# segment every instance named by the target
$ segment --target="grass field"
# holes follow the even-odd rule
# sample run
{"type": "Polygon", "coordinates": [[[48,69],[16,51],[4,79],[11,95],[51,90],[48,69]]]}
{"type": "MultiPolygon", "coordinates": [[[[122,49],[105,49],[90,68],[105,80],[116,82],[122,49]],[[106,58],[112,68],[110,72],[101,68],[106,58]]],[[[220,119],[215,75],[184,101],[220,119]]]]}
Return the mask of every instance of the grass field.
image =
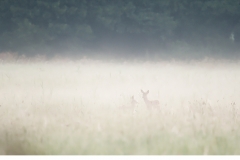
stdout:
{"type": "Polygon", "coordinates": [[[190,62],[170,61],[152,62],[123,62],[119,63],[88,60],[78,60],[80,61],[23,63],[5,62],[0,63],[0,154],[81,154],[140,155],[158,155],[195,154],[199,155],[206,154],[240,154],[240,119],[239,115],[240,93],[240,62],[214,61],[209,60],[190,62]],[[148,99],[153,100],[158,100],[161,106],[160,110],[148,110],[142,98],[141,89],[145,91],[149,90],[148,99]],[[131,95],[138,103],[134,108],[131,104],[131,95]]]}

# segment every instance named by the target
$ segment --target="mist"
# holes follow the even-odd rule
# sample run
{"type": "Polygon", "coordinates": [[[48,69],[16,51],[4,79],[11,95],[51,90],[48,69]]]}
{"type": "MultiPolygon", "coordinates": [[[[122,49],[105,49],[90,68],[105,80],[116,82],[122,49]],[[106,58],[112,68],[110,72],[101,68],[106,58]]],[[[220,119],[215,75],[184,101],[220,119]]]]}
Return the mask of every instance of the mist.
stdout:
{"type": "Polygon", "coordinates": [[[29,57],[33,57],[37,55],[44,55],[50,59],[56,55],[80,57],[105,57],[118,59],[139,58],[143,59],[147,57],[153,59],[173,58],[182,59],[202,59],[206,57],[236,59],[239,55],[239,15],[239,1],[235,0],[230,2],[226,0],[216,1],[212,0],[206,1],[201,0],[189,1],[162,0],[156,1],[139,0],[121,1],[101,1],[103,0],[76,1],[58,0],[54,2],[49,2],[44,0],[34,1],[27,0],[20,3],[14,0],[0,2],[1,7],[0,11],[1,15],[0,38],[0,52],[11,52],[29,57]]]}
{"type": "Polygon", "coordinates": [[[33,1],[27,0],[23,1],[9,0],[0,2],[0,120],[0,155],[7,155],[217,155],[239,155],[240,94],[239,27],[240,6],[238,0],[207,0],[184,1],[166,0],[152,1],[146,0],[121,0],[117,1],[93,0],[70,1],[64,0],[49,1],[43,0],[33,1]]]}

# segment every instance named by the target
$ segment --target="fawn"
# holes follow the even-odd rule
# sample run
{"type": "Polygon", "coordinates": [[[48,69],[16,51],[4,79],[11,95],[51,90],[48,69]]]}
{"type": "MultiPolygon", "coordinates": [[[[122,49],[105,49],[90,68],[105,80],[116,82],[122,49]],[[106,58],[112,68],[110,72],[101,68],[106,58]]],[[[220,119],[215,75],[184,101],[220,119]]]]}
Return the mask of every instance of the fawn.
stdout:
{"type": "Polygon", "coordinates": [[[137,107],[138,102],[135,100],[134,96],[131,96],[130,101],[130,105],[124,105],[119,108],[124,109],[135,109],[133,108],[137,107]]]}

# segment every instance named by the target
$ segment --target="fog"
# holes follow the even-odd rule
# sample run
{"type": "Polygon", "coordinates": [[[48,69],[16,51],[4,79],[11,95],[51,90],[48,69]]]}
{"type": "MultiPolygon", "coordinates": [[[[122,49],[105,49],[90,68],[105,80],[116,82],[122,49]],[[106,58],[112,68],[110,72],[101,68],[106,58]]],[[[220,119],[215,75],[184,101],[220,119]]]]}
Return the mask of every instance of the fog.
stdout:
{"type": "Polygon", "coordinates": [[[147,0],[109,1],[99,0],[75,1],[63,0],[47,1],[43,0],[33,1],[27,0],[19,2],[14,0],[0,1],[0,135],[0,154],[7,155],[40,155],[177,155],[182,154],[193,155],[240,154],[239,145],[240,119],[239,115],[240,93],[240,47],[240,26],[239,22],[240,12],[239,0],[194,0],[177,1],[173,0],[165,0],[151,1],[147,0]]]}
{"type": "Polygon", "coordinates": [[[133,58],[142,59],[150,58],[151,60],[160,59],[202,59],[206,57],[235,59],[239,57],[239,46],[240,25],[238,20],[240,15],[239,0],[234,0],[230,1],[226,0],[217,1],[213,0],[180,1],[170,0],[149,1],[145,0],[113,1],[92,0],[86,1],[77,1],[57,0],[54,2],[48,2],[44,0],[34,1],[27,0],[21,3],[14,0],[0,2],[1,25],[0,28],[0,53],[4,53],[9,52],[16,53],[20,56],[33,57],[39,55],[51,58],[57,55],[68,57],[97,57],[102,59],[106,58],[125,59],[133,58]]]}
{"type": "Polygon", "coordinates": [[[1,119],[0,140],[0,154],[7,154],[117,154],[145,155],[178,154],[239,154],[238,145],[239,121],[239,96],[240,92],[239,79],[239,61],[219,60],[208,59],[197,61],[164,60],[155,62],[147,61],[112,61],[94,60],[86,58],[80,60],[58,59],[52,61],[35,59],[2,61],[0,65],[0,114],[1,119]],[[149,90],[148,101],[159,100],[159,109],[149,109],[144,101],[141,90],[145,91],[149,90]],[[131,103],[133,95],[136,104],[131,103]]]}

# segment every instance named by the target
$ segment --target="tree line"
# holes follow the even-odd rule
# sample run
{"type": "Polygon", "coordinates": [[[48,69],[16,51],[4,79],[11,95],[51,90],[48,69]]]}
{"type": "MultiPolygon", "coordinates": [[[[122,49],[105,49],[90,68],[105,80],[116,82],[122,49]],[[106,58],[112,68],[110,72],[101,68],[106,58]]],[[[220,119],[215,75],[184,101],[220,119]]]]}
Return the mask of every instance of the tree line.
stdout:
{"type": "Polygon", "coordinates": [[[9,51],[24,52],[30,54],[34,54],[38,52],[51,53],[71,50],[80,51],[90,50],[103,51],[122,51],[126,54],[134,53],[143,54],[147,52],[160,54],[160,51],[170,51],[175,49],[185,53],[190,48],[197,50],[205,49],[210,52],[218,54],[226,52],[230,54],[237,54],[239,49],[240,35],[240,0],[50,0],[0,0],[0,52],[9,51]]]}

